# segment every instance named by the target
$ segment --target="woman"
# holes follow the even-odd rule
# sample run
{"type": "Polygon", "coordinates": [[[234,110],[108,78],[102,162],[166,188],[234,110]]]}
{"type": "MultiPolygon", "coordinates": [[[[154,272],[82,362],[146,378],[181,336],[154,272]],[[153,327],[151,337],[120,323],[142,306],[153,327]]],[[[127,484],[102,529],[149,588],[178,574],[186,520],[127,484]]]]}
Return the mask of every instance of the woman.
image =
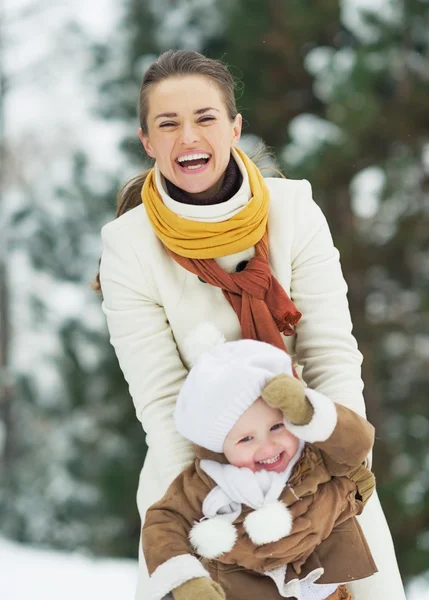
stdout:
{"type": "MultiPolygon", "coordinates": [[[[139,483],[138,504],[142,520],[148,506],[160,499],[173,479],[193,460],[192,446],[176,432],[173,421],[174,404],[191,362],[184,352],[184,339],[203,322],[209,321],[222,331],[228,341],[250,336],[287,347],[308,385],[362,415],[365,411],[360,373],[361,357],[354,339],[346,295],[347,289],[326,220],[312,198],[310,183],[276,178],[263,179],[252,161],[236,147],[240,137],[242,121],[234,103],[234,81],[225,66],[194,52],[170,51],[158,57],[145,74],[140,95],[140,139],[148,155],[156,161],[154,169],[126,184],[119,195],[118,218],[103,228],[103,250],[100,273],[104,310],[114,347],[147,437],[148,452],[139,483]],[[276,298],[281,298],[286,323],[276,313],[276,298]],[[285,313],[285,291],[293,301],[285,313]],[[260,282],[268,288],[257,298],[260,282]]],[[[369,600],[384,597],[400,600],[405,599],[390,534],[375,494],[359,519],[380,573],[350,586],[355,600],[369,600]]],[[[137,600],[145,600],[146,565],[140,560],[137,600]]]]}

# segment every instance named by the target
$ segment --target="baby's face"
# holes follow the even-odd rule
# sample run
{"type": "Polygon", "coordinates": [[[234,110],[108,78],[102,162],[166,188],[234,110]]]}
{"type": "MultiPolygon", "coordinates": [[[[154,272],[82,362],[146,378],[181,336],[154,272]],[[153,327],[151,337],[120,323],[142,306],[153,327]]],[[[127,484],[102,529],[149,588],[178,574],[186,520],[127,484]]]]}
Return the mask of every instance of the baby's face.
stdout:
{"type": "Polygon", "coordinates": [[[231,430],[225,440],[223,450],[226,457],[230,464],[239,467],[247,467],[253,471],[268,470],[279,472],[284,471],[290,461],[296,453],[299,445],[298,438],[291,433],[285,428],[281,411],[271,407],[260,397],[246,410],[231,430]]]}

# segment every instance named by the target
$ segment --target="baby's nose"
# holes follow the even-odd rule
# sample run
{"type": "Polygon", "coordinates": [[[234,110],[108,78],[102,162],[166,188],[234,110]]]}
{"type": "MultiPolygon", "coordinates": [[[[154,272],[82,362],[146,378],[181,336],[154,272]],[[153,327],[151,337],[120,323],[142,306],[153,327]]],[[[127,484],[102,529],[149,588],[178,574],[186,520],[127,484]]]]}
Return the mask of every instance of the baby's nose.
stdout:
{"type": "Polygon", "coordinates": [[[272,458],[278,455],[281,450],[279,445],[275,442],[270,441],[266,441],[259,449],[258,455],[260,461],[272,458]]]}

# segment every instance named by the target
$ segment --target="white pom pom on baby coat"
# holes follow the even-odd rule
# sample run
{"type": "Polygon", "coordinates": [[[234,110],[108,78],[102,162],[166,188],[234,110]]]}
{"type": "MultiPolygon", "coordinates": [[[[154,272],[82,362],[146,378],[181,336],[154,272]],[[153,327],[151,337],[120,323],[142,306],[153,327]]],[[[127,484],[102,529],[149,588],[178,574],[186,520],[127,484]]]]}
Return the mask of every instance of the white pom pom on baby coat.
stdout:
{"type": "Polygon", "coordinates": [[[200,521],[193,526],[189,534],[189,539],[196,552],[202,557],[212,559],[219,557],[222,554],[231,551],[237,538],[237,533],[236,529],[227,516],[219,515],[214,517],[200,521]]]}
{"type": "Polygon", "coordinates": [[[248,514],[245,519],[243,524],[246,531],[253,543],[257,545],[261,545],[277,541],[289,535],[292,528],[293,520],[290,512],[284,503],[279,501],[268,504],[248,514]]]}
{"type": "Polygon", "coordinates": [[[203,322],[187,335],[184,341],[182,352],[182,354],[184,361],[189,367],[193,366],[201,355],[215,346],[225,343],[226,339],[221,331],[217,329],[214,325],[208,322],[203,322]]]}

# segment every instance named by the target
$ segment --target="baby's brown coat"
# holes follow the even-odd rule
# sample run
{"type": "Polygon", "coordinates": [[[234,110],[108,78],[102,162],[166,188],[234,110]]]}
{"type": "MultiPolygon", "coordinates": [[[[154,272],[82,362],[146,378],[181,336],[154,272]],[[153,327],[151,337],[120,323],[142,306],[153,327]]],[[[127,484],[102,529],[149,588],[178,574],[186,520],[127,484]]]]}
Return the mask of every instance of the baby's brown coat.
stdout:
{"type": "MultiPolygon", "coordinates": [[[[243,527],[243,520],[251,510],[246,506],[234,524],[237,528],[238,538],[232,550],[213,561],[201,560],[208,570],[227,573],[231,566],[260,573],[288,563],[286,580],[304,577],[315,568],[323,566],[324,572],[318,583],[348,582],[372,575],[377,570],[364,537],[355,516],[361,513],[367,496],[368,480],[373,484],[373,478],[365,468],[360,468],[373,446],[374,428],[364,419],[346,407],[336,404],[337,423],[331,436],[324,442],[305,445],[303,453],[280,497],[289,509],[294,519],[291,534],[277,542],[257,546],[251,541],[243,527]]],[[[227,462],[223,454],[216,454],[197,447],[195,462],[176,478],[164,497],[148,510],[143,530],[143,548],[150,575],[169,559],[182,554],[195,554],[189,543],[188,535],[193,525],[203,517],[202,506],[204,500],[216,483],[203,472],[200,466],[200,459],[211,459],[223,463],[227,462]]]]}

